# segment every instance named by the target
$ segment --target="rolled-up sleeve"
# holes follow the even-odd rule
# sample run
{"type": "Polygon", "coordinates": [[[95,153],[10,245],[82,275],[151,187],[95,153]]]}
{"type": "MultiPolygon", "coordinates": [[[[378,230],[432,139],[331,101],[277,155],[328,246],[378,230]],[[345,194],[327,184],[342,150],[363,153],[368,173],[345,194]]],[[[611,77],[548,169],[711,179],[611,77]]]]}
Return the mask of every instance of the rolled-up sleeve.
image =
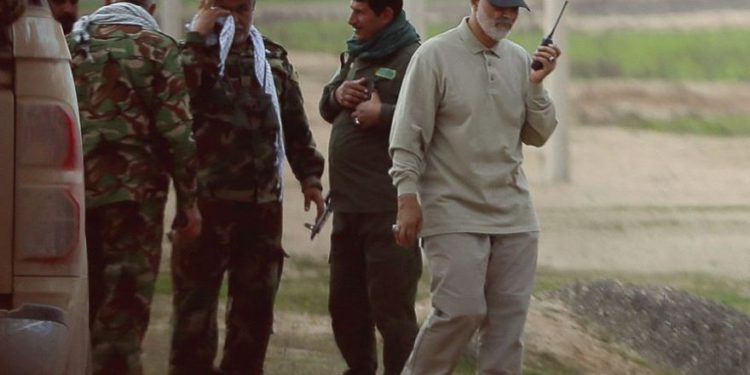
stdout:
{"type": "Polygon", "coordinates": [[[389,150],[393,164],[389,172],[394,185],[397,189],[399,195],[418,192],[418,182],[424,166],[424,155],[429,146],[435,125],[435,116],[441,96],[439,92],[438,76],[434,67],[429,58],[417,51],[408,66],[393,117],[393,122],[390,134],[390,145],[389,150]]]}

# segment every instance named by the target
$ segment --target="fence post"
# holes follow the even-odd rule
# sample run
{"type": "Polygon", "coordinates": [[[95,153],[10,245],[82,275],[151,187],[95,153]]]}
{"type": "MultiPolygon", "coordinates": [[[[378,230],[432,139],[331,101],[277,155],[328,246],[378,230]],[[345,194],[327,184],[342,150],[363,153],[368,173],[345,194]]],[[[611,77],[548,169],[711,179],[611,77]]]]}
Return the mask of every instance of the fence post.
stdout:
{"type": "MultiPolygon", "coordinates": [[[[570,52],[569,48],[566,21],[569,14],[563,17],[553,37],[554,42],[561,48],[563,53],[562,57],[557,63],[555,71],[545,79],[544,84],[554,101],[559,122],[556,131],[543,148],[542,153],[543,157],[544,181],[548,183],[556,183],[570,181],[570,167],[568,146],[569,144],[568,133],[571,122],[571,113],[568,101],[568,92],[570,81],[570,52]]],[[[544,0],[544,20],[543,25],[544,33],[548,33],[556,20],[563,5],[563,0],[544,0]]]]}
{"type": "Polygon", "coordinates": [[[160,17],[160,25],[163,32],[172,37],[180,40],[184,34],[184,28],[182,16],[183,8],[181,0],[162,0],[159,5],[161,6],[157,10],[160,17]]]}
{"type": "Polygon", "coordinates": [[[404,0],[404,9],[406,12],[407,17],[422,38],[422,42],[426,40],[428,36],[426,33],[426,25],[425,0],[404,0]]]}

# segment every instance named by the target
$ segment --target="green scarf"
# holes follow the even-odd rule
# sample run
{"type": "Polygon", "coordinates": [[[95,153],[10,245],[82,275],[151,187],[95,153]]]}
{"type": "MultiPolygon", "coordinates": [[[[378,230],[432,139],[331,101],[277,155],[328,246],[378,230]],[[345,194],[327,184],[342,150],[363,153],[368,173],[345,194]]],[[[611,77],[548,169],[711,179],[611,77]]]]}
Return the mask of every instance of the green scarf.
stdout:
{"type": "Polygon", "coordinates": [[[348,53],[350,59],[357,58],[367,61],[374,60],[387,56],[396,51],[420,40],[419,36],[414,28],[406,18],[404,11],[400,11],[398,16],[387,26],[376,34],[369,40],[363,42],[356,39],[356,35],[347,41],[348,53]]]}

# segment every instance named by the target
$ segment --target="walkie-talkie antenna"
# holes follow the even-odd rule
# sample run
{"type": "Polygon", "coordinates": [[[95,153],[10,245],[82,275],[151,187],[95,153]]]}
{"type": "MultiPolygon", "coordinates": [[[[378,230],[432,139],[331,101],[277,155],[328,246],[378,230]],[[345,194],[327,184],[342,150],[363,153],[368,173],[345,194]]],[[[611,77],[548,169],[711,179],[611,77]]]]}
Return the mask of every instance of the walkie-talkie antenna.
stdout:
{"type": "MultiPolygon", "coordinates": [[[[560,21],[564,11],[569,1],[565,0],[560,12],[554,25],[551,31],[547,37],[542,40],[541,45],[545,46],[549,45],[553,43],[552,37],[560,21]]],[[[532,70],[539,70],[543,68],[543,64],[538,60],[534,60],[531,66],[532,70]]]]}
{"type": "Polygon", "coordinates": [[[547,37],[547,39],[551,39],[560,21],[566,7],[568,3],[568,0],[566,0],[563,5],[554,25],[551,31],[547,37]]]}

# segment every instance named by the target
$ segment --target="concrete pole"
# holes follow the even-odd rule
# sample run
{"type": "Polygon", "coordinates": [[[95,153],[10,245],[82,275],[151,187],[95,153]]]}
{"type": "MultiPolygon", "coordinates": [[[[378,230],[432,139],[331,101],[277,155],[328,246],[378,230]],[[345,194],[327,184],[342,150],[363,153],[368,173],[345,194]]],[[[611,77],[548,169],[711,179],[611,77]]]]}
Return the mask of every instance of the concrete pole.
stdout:
{"type": "Polygon", "coordinates": [[[404,9],[406,13],[407,18],[412,24],[422,38],[422,42],[426,40],[428,36],[426,33],[426,17],[425,4],[426,0],[404,0],[404,9]]]}
{"type": "MultiPolygon", "coordinates": [[[[568,47],[568,36],[566,20],[570,15],[565,14],[555,32],[552,40],[562,49],[562,57],[557,63],[555,71],[544,79],[544,84],[554,102],[559,123],[553,135],[542,149],[544,164],[544,180],[548,183],[556,183],[569,181],[570,177],[569,153],[568,148],[569,141],[568,132],[571,121],[571,114],[568,102],[568,92],[570,80],[570,51],[568,47]]],[[[563,0],[544,0],[544,20],[543,24],[545,36],[549,33],[558,16],[563,4],[563,0]]],[[[567,14],[571,9],[566,9],[567,14]]]]}
{"type": "Polygon", "coordinates": [[[182,0],[161,0],[157,10],[160,20],[160,25],[163,32],[172,37],[178,39],[182,39],[184,35],[184,22],[182,18],[183,11],[182,0]]]}

